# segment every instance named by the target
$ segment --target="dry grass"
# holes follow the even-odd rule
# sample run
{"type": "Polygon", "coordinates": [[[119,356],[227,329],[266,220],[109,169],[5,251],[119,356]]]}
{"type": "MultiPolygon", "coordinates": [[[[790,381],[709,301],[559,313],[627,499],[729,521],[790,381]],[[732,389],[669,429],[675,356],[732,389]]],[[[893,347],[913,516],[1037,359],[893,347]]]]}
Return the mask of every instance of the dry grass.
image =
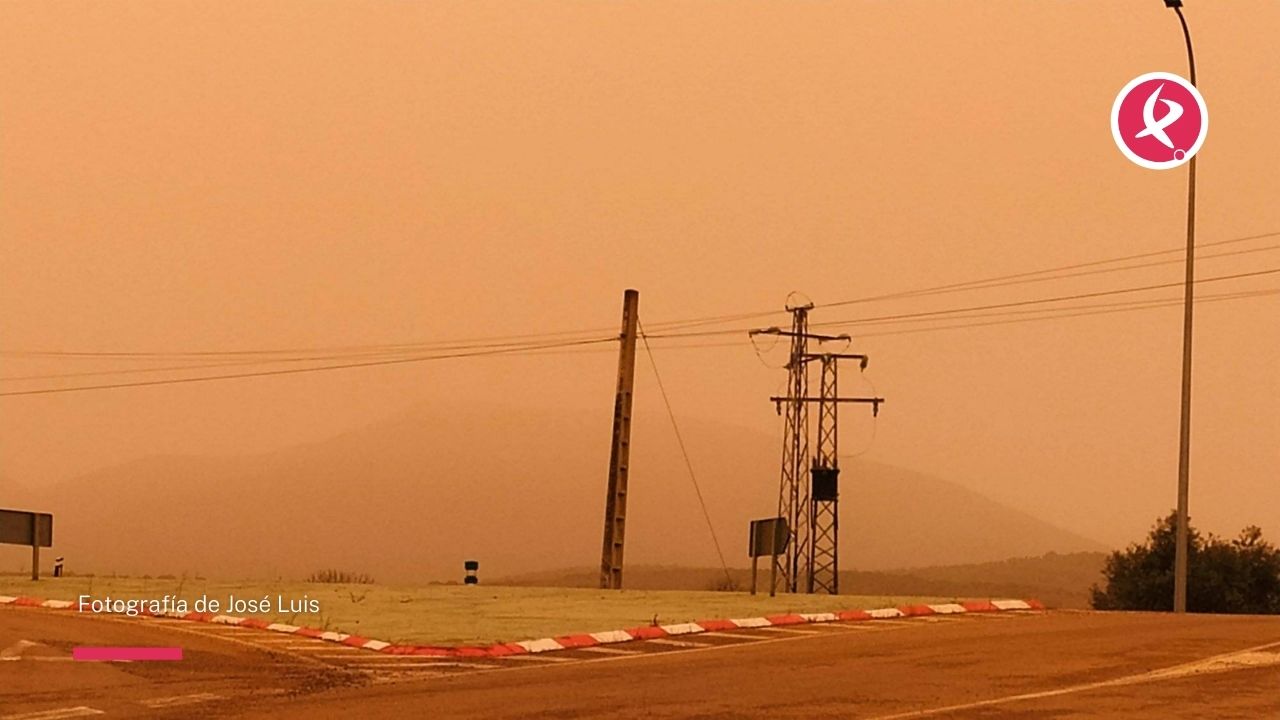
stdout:
{"type": "Polygon", "coordinates": [[[228,597],[298,601],[309,598],[319,602],[319,613],[289,613],[247,614],[254,617],[351,633],[394,642],[460,644],[523,640],[579,632],[593,632],[649,625],[654,619],[663,624],[718,618],[746,617],[789,612],[814,612],[881,607],[939,600],[921,597],[792,595],[775,597],[728,592],[635,590],[605,591],[590,589],[483,586],[399,586],[263,581],[232,582],[184,578],[162,579],[75,576],[34,582],[16,575],[0,575],[0,595],[29,595],[75,601],[81,596],[146,599],[174,595],[191,603],[203,595],[225,604],[228,597]]]}

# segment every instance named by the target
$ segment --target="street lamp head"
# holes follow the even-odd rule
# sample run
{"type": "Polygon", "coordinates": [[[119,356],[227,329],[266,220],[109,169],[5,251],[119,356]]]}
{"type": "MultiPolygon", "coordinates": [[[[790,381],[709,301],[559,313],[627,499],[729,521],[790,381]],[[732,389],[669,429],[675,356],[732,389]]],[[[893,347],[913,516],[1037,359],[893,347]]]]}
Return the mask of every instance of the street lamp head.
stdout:
{"type": "Polygon", "coordinates": [[[1165,4],[1167,8],[1178,8],[1182,7],[1182,0],[1164,0],[1164,4],[1165,4]]]}

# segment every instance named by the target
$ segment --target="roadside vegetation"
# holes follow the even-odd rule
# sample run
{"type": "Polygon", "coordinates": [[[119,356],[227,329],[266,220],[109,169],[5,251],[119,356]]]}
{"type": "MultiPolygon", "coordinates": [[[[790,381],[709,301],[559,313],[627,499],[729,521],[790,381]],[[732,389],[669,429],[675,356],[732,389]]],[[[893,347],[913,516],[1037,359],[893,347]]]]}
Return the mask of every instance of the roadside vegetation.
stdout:
{"type": "Polygon", "coordinates": [[[311,573],[304,581],[311,583],[344,584],[374,584],[374,578],[368,574],[334,569],[326,569],[311,573]]]}
{"type": "MultiPolygon", "coordinates": [[[[1189,526],[1188,587],[1187,608],[1191,613],[1280,614],[1280,550],[1264,539],[1260,528],[1251,526],[1244,529],[1236,539],[1228,540],[1212,535],[1204,536],[1189,526]]],[[[1102,610],[1129,610],[1168,611],[1172,609],[1176,528],[1176,512],[1156,522],[1145,541],[1109,555],[1103,571],[1104,583],[1092,587],[1092,606],[1102,610]]]]}

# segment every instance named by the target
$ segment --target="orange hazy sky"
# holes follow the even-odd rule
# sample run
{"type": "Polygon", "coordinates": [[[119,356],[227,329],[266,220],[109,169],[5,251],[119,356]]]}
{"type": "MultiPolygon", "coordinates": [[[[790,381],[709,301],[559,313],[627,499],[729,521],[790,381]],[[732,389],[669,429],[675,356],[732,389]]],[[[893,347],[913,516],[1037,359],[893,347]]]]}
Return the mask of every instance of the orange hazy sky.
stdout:
{"type": "MultiPolygon", "coordinates": [[[[615,327],[623,288],[640,288],[643,322],[779,309],[793,289],[824,303],[1179,247],[1184,241],[1186,171],[1144,171],[1121,157],[1107,127],[1114,93],[1138,73],[1186,70],[1178,20],[1156,0],[924,2],[218,2],[4,2],[0,10],[0,352],[0,378],[137,368],[138,362],[21,358],[19,351],[215,351],[396,343],[615,327]]],[[[930,322],[853,326],[854,349],[872,355],[867,377],[889,402],[877,423],[848,412],[842,444],[878,461],[930,472],[1106,542],[1124,542],[1175,503],[1181,308],[912,333],[930,322]]],[[[545,407],[609,416],[615,357],[605,351],[461,360],[222,382],[0,398],[0,478],[40,486],[142,455],[250,453],[326,437],[422,403],[503,409],[545,407]]],[[[1280,539],[1280,295],[1205,304],[1197,311],[1192,515],[1201,527],[1228,534],[1254,522],[1280,539]]],[[[1205,243],[1280,231],[1280,3],[1187,1],[1211,128],[1200,158],[1198,237],[1205,243]]],[[[655,353],[677,413],[777,432],[777,418],[766,398],[782,384],[779,349],[758,355],[741,332],[655,353]]],[[[1180,281],[1177,263],[1057,281],[814,310],[816,323],[1180,281]]],[[[1202,277],[1280,268],[1280,235],[1213,250],[1260,250],[1201,262],[1202,277]]],[[[636,422],[665,422],[650,372],[641,365],[636,422]]],[[[140,379],[140,375],[0,381],[1,391],[140,379]]],[[[1280,274],[1202,285],[1203,293],[1280,289],[1280,274]]],[[[1094,301],[1181,297],[1176,289],[1094,301]]],[[[785,323],[784,315],[716,327],[785,323]]],[[[850,373],[845,391],[871,391],[850,373]]]]}

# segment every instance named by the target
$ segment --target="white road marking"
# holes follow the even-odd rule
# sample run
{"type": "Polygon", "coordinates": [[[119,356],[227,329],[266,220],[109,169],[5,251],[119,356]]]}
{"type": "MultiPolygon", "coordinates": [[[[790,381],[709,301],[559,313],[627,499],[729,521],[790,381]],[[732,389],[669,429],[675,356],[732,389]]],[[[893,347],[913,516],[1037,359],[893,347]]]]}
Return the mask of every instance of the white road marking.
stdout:
{"type": "Polygon", "coordinates": [[[758,641],[764,639],[766,636],[716,631],[708,632],[702,634],[703,637],[720,637],[737,639],[758,641]]]}
{"type": "Polygon", "coordinates": [[[59,662],[67,662],[74,661],[74,658],[69,656],[31,656],[27,657],[15,656],[13,657],[0,657],[0,662],[17,661],[59,662]]]}
{"type": "Polygon", "coordinates": [[[1068,686],[1045,691],[1013,695],[974,702],[875,717],[870,720],[903,720],[941,715],[950,715],[960,711],[1078,693],[1104,688],[1124,686],[1178,678],[1194,675],[1225,672],[1247,668],[1275,666],[1280,664],[1280,653],[1272,650],[1280,646],[1280,642],[1274,642],[1239,651],[1210,657],[1154,671],[1103,681],[1068,686]]]}
{"type": "Polygon", "coordinates": [[[18,641],[6,648],[0,651],[0,659],[18,659],[26,649],[39,646],[40,644],[35,642],[23,639],[18,641]]]}
{"type": "Polygon", "coordinates": [[[822,623],[805,626],[806,628],[811,629],[817,632],[832,633],[849,632],[867,626],[869,623],[854,624],[838,623],[835,622],[831,623],[822,623]]]}
{"type": "Polygon", "coordinates": [[[515,643],[530,652],[542,652],[560,650],[565,647],[550,637],[541,639],[515,643]]]}
{"type": "Polygon", "coordinates": [[[685,640],[679,640],[664,638],[656,638],[646,641],[649,643],[684,648],[707,647],[711,643],[689,641],[685,640]]]}
{"type": "Polygon", "coordinates": [[[833,622],[837,620],[838,616],[833,613],[799,613],[800,617],[804,618],[811,623],[820,623],[833,622]]]}
{"type": "Polygon", "coordinates": [[[572,658],[543,654],[510,654],[512,655],[495,656],[491,659],[500,660],[531,661],[548,663],[563,662],[569,662],[575,660],[572,658]]]}
{"type": "MultiPolygon", "coordinates": [[[[362,670],[385,669],[424,668],[433,667],[433,663],[384,663],[382,664],[373,664],[361,665],[357,669],[362,670]]],[[[458,675],[459,673],[446,672],[440,671],[435,672],[427,671],[415,671],[411,674],[417,677],[442,677],[452,675],[458,675]]]]}
{"type": "Polygon", "coordinates": [[[370,667],[435,667],[439,668],[448,667],[453,667],[479,669],[490,669],[500,667],[493,664],[470,663],[449,661],[423,661],[403,663],[389,663],[382,659],[352,662],[347,665],[358,669],[370,667]]]}
{"type": "Polygon", "coordinates": [[[630,634],[624,631],[623,630],[591,633],[591,637],[597,641],[603,643],[608,643],[627,642],[634,639],[630,634]]]}
{"type": "Polygon", "coordinates": [[[0,716],[0,720],[60,720],[64,718],[71,718],[105,714],[104,711],[86,706],[75,707],[25,713],[12,714],[0,716]]]}
{"type": "Polygon", "coordinates": [[[155,709],[187,705],[224,699],[223,696],[211,693],[196,693],[185,695],[147,699],[139,701],[143,705],[155,709]]]}
{"type": "Polygon", "coordinates": [[[812,635],[821,634],[821,631],[809,629],[802,629],[787,627],[762,627],[757,629],[761,631],[789,633],[804,635],[812,635]]]}
{"type": "Polygon", "coordinates": [[[418,655],[396,655],[392,654],[363,652],[357,651],[357,655],[335,655],[336,658],[350,658],[354,657],[371,661],[376,661],[399,662],[405,663],[413,661],[422,662],[435,662],[442,661],[444,658],[440,656],[418,655]]]}
{"type": "Polygon", "coordinates": [[[639,654],[642,651],[600,646],[591,646],[589,647],[574,648],[575,650],[602,654],[631,655],[639,654]]]}

